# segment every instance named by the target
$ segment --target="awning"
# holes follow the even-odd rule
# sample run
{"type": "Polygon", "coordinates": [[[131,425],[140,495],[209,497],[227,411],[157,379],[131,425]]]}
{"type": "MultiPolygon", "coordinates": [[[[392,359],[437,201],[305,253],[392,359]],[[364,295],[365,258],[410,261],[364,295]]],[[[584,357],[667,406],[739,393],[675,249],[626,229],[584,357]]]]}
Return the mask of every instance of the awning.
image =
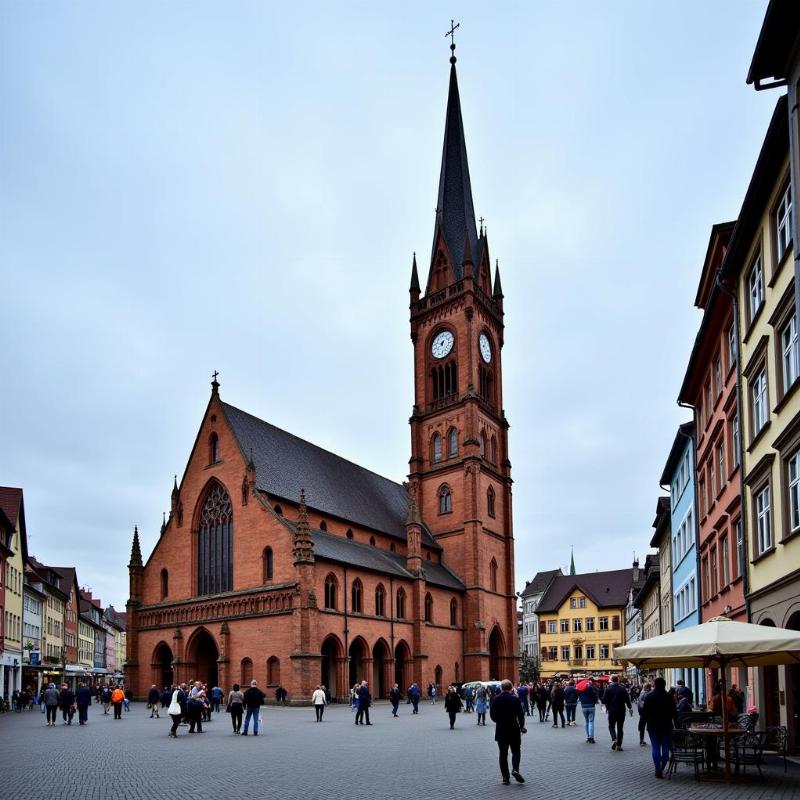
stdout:
{"type": "Polygon", "coordinates": [[[64,671],[69,673],[76,674],[86,674],[86,667],[83,665],[68,664],[64,666],[64,671]]]}
{"type": "Polygon", "coordinates": [[[91,670],[92,674],[98,675],[102,675],[109,674],[107,669],[103,668],[94,668],[91,670]]]}

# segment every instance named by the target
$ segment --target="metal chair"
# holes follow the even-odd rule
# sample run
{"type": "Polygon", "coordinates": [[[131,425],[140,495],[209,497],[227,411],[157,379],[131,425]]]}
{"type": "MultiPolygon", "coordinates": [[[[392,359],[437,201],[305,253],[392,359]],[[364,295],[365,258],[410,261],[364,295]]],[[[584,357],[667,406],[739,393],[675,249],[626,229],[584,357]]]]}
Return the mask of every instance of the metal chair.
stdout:
{"type": "Polygon", "coordinates": [[[754,732],[759,716],[757,712],[752,713],[744,713],[736,715],[736,721],[739,726],[745,729],[749,732],[754,732]]]}
{"type": "Polygon", "coordinates": [[[766,740],[764,748],[764,754],[775,755],[783,759],[784,767],[784,771],[787,772],[787,752],[788,732],[786,726],[771,726],[766,729],[766,740]]]}
{"type": "Polygon", "coordinates": [[[754,765],[758,768],[759,777],[763,779],[761,768],[764,748],[767,741],[767,731],[740,734],[732,738],[733,756],[737,775],[741,766],[742,772],[746,772],[746,765],[754,765]]]}
{"type": "Polygon", "coordinates": [[[667,778],[671,779],[672,774],[676,773],[678,764],[693,764],[696,779],[700,780],[700,768],[705,764],[705,760],[703,744],[700,739],[684,730],[673,730],[670,758],[667,770],[667,778]]]}
{"type": "Polygon", "coordinates": [[[687,728],[696,723],[703,723],[711,721],[711,714],[708,712],[700,712],[694,711],[692,712],[686,712],[679,715],[679,724],[681,728],[687,728]]]}

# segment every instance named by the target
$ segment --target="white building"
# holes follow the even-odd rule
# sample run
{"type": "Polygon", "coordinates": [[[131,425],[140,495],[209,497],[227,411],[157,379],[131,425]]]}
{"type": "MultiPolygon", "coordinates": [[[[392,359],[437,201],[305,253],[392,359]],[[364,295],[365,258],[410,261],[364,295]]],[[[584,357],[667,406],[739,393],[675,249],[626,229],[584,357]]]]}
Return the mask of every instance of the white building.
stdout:
{"type": "Polygon", "coordinates": [[[531,581],[527,582],[524,589],[519,595],[522,607],[522,630],[520,640],[522,653],[538,659],[539,655],[539,625],[536,611],[543,595],[554,578],[563,574],[560,568],[555,570],[546,571],[537,573],[531,581]]]}

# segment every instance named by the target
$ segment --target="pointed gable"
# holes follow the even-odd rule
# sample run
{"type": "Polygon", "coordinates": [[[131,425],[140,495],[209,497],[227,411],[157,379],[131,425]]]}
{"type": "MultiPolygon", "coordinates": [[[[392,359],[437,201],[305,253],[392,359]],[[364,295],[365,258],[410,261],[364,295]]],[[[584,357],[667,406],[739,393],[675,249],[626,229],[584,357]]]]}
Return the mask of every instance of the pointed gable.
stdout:
{"type": "Polygon", "coordinates": [[[625,569],[556,577],[550,584],[541,601],[537,610],[540,614],[557,612],[573,591],[577,589],[583,592],[599,608],[623,607],[627,604],[629,591],[633,582],[631,568],[625,569]]]}

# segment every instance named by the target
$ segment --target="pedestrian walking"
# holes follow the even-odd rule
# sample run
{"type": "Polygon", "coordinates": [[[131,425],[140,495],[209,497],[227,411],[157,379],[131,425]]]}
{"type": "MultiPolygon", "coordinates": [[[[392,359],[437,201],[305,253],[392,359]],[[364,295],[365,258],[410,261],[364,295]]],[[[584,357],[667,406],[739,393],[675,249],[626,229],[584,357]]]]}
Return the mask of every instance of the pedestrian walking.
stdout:
{"type": "Polygon", "coordinates": [[[523,708],[523,711],[527,717],[529,714],[528,698],[529,692],[527,684],[523,682],[517,687],[517,695],[519,698],[523,708]]]}
{"type": "Polygon", "coordinates": [[[123,687],[123,705],[126,712],[130,712],[130,703],[133,698],[133,690],[129,687],[123,687]]]}
{"type": "Polygon", "coordinates": [[[462,711],[462,700],[458,693],[453,686],[449,686],[444,703],[445,710],[448,714],[450,723],[450,729],[454,730],[456,715],[462,711]]]}
{"type": "Polygon", "coordinates": [[[399,688],[399,684],[395,683],[390,691],[389,699],[392,706],[392,713],[393,717],[398,718],[398,711],[401,695],[399,688]]]}
{"type": "Polygon", "coordinates": [[[324,710],[326,703],[326,699],[325,694],[320,685],[317,685],[315,690],[312,695],[312,704],[314,705],[316,716],[316,722],[322,722],[324,710]]]}
{"type": "Polygon", "coordinates": [[[107,715],[111,704],[112,691],[110,686],[104,685],[101,690],[100,699],[104,707],[104,715],[107,715]]]}
{"type": "Polygon", "coordinates": [[[588,679],[587,683],[579,694],[579,700],[584,718],[586,738],[587,743],[595,743],[594,734],[594,728],[596,707],[598,702],[598,695],[592,680],[588,679]]]}
{"type": "Polygon", "coordinates": [[[576,726],[576,709],[578,702],[579,694],[575,686],[575,682],[571,678],[564,689],[564,697],[566,713],[566,722],[567,726],[576,726]]]}
{"type": "Polygon", "coordinates": [[[642,712],[651,743],[651,750],[655,771],[655,778],[663,778],[663,772],[669,761],[671,748],[673,726],[678,724],[678,718],[675,703],[667,692],[665,678],[659,677],[654,680],[654,688],[647,694],[642,707],[642,712]]]}
{"type": "Polygon", "coordinates": [[[214,712],[219,713],[220,709],[220,705],[224,696],[224,693],[221,687],[215,685],[211,690],[210,696],[211,706],[214,712]]]}
{"type": "Polygon", "coordinates": [[[160,694],[156,685],[154,683],[150,689],[148,695],[148,707],[150,708],[151,712],[150,718],[159,718],[159,706],[160,694]]]}
{"type": "Polygon", "coordinates": [[[609,729],[612,740],[612,751],[622,751],[622,747],[626,709],[632,715],[632,705],[626,688],[619,683],[618,675],[612,675],[610,684],[605,690],[603,699],[607,712],[609,729]]]}
{"type": "Polygon", "coordinates": [[[74,702],[76,697],[68,685],[64,682],[60,694],[60,704],[62,712],[62,717],[64,724],[71,725],[75,710],[74,702]]]}
{"type": "Polygon", "coordinates": [[[638,724],[639,740],[640,747],[646,747],[647,745],[645,741],[646,721],[643,712],[643,707],[645,699],[653,687],[649,682],[645,682],[637,698],[637,708],[639,716],[638,724]]]}
{"type": "Polygon", "coordinates": [[[203,733],[202,725],[203,719],[203,710],[205,698],[205,693],[200,681],[196,681],[188,696],[188,703],[189,733],[203,733]]]}
{"type": "Polygon", "coordinates": [[[78,711],[79,721],[79,725],[83,725],[87,723],[88,719],[88,709],[91,703],[92,697],[91,689],[83,683],[79,682],[76,694],[76,703],[78,711]]]}
{"type": "Polygon", "coordinates": [[[351,711],[358,713],[359,701],[359,693],[360,685],[359,683],[355,683],[350,692],[351,704],[351,711]]]}
{"type": "Polygon", "coordinates": [[[538,686],[536,693],[536,703],[539,714],[539,722],[542,723],[546,721],[547,717],[547,711],[549,696],[548,688],[543,683],[538,686]]]}
{"type": "Polygon", "coordinates": [[[472,713],[474,706],[474,686],[471,685],[464,688],[465,713],[472,713]]]}
{"type": "Polygon", "coordinates": [[[252,680],[250,686],[244,693],[244,700],[246,709],[243,736],[248,736],[249,721],[253,719],[253,735],[257,737],[259,728],[260,714],[260,709],[263,705],[265,700],[265,694],[258,688],[256,680],[252,680]]]}
{"type": "Polygon", "coordinates": [[[508,762],[508,753],[511,749],[512,763],[511,773],[517,782],[524,783],[524,779],[519,771],[521,755],[521,735],[527,732],[525,726],[525,716],[519,698],[512,693],[512,684],[510,680],[506,679],[501,682],[501,694],[495,698],[491,705],[490,714],[491,718],[495,723],[495,740],[498,744],[499,754],[499,763],[503,784],[508,785],[510,781],[508,762]]]}
{"type": "Polygon", "coordinates": [[[245,700],[244,694],[240,689],[239,683],[234,683],[231,691],[228,696],[227,703],[227,710],[230,714],[234,735],[240,735],[245,700]]]}
{"type": "Polygon", "coordinates": [[[177,738],[177,730],[183,717],[183,704],[185,701],[185,695],[180,687],[175,687],[172,693],[171,700],[169,705],[167,711],[172,721],[172,725],[168,736],[172,738],[177,738]]]}
{"type": "Polygon", "coordinates": [[[475,711],[477,715],[477,725],[486,725],[486,715],[489,703],[489,696],[487,688],[481,683],[478,683],[475,689],[475,711]]]}
{"type": "Polygon", "coordinates": [[[366,719],[365,725],[371,725],[369,718],[369,708],[371,704],[372,697],[368,687],[367,681],[363,680],[361,683],[358,693],[358,710],[355,721],[355,725],[364,724],[362,720],[366,719]]]}
{"type": "Polygon", "coordinates": [[[558,720],[561,719],[561,728],[565,727],[564,707],[565,701],[565,695],[563,687],[560,681],[556,681],[551,690],[550,697],[551,707],[553,714],[553,728],[558,728],[558,720]]]}
{"type": "Polygon", "coordinates": [[[408,690],[409,699],[412,705],[412,714],[419,714],[419,703],[421,696],[421,691],[418,685],[414,681],[411,685],[408,690]]]}
{"type": "Polygon", "coordinates": [[[46,722],[47,726],[55,726],[57,712],[60,702],[60,694],[54,683],[50,683],[44,694],[44,703],[46,711],[46,722]]]}

